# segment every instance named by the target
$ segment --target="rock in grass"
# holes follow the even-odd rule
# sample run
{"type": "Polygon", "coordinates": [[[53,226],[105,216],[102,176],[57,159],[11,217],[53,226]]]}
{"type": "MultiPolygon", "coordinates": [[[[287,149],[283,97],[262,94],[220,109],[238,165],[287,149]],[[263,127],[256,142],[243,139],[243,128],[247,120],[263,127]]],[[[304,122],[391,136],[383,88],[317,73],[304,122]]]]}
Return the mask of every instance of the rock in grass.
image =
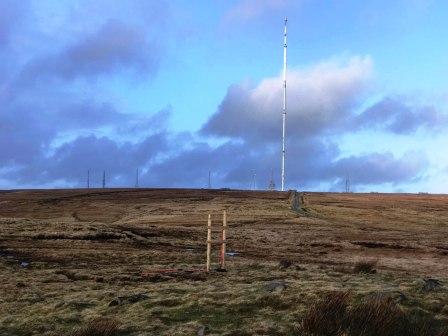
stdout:
{"type": "Polygon", "coordinates": [[[435,291],[439,289],[443,286],[442,282],[436,279],[430,278],[424,278],[423,280],[423,284],[421,290],[424,292],[428,292],[435,291]]]}
{"type": "Polygon", "coordinates": [[[286,284],[285,280],[273,280],[268,283],[265,288],[268,292],[280,292],[287,288],[287,284],[286,284]]]}
{"type": "Polygon", "coordinates": [[[197,332],[197,336],[205,336],[207,331],[208,331],[208,328],[205,326],[200,326],[197,332]]]}
{"type": "Polygon", "coordinates": [[[116,306],[124,304],[130,304],[149,299],[149,295],[142,293],[138,293],[140,294],[136,294],[125,296],[121,296],[116,298],[109,303],[109,306],[116,306]]]}

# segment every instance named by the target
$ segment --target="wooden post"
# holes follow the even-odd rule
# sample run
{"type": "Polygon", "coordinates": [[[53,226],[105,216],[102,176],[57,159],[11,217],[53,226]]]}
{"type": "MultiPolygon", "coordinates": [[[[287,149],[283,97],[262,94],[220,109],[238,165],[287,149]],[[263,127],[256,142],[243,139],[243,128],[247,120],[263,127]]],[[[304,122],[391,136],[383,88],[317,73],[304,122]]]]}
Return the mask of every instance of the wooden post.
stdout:
{"type": "Polygon", "coordinates": [[[222,236],[221,255],[221,263],[220,267],[221,269],[225,269],[225,263],[226,245],[226,237],[227,221],[227,217],[226,210],[224,210],[223,213],[223,217],[222,236]]]}
{"type": "Polygon", "coordinates": [[[206,264],[206,271],[209,272],[210,270],[210,266],[211,248],[211,216],[212,215],[208,214],[207,237],[207,245],[206,264]]]}

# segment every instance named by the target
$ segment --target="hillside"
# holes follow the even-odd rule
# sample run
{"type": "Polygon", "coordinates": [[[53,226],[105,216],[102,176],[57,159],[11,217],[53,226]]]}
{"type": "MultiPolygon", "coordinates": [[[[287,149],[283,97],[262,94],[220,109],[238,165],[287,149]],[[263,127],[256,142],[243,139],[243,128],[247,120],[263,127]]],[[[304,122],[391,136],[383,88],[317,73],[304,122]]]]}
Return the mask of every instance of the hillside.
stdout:
{"type": "MultiPolygon", "coordinates": [[[[406,310],[417,309],[440,320],[448,318],[448,292],[445,287],[448,277],[448,195],[304,193],[301,197],[301,211],[292,211],[290,192],[168,189],[81,189],[77,190],[25,190],[0,192],[0,335],[57,335],[68,333],[98,316],[117,320],[124,335],[194,335],[204,327],[207,335],[297,335],[297,328],[309,305],[325,293],[335,290],[350,291],[355,299],[378,293],[391,296],[406,310]],[[212,213],[214,239],[218,238],[223,208],[228,212],[227,272],[204,273],[205,260],[207,214],[212,213]],[[356,267],[363,263],[368,264],[377,272],[357,272],[356,267]],[[437,281],[437,287],[426,291],[427,277],[437,281]]],[[[218,245],[213,247],[213,263],[217,267],[218,245]]]]}

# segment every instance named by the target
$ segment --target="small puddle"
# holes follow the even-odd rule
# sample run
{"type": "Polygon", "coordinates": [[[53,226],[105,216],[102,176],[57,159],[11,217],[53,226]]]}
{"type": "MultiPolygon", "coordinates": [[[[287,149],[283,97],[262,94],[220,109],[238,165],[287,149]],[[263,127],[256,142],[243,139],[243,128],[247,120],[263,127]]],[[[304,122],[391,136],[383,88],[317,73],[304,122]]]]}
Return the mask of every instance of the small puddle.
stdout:
{"type": "Polygon", "coordinates": [[[241,254],[238,252],[231,251],[233,252],[226,252],[226,256],[235,257],[235,256],[239,256],[241,254]]]}

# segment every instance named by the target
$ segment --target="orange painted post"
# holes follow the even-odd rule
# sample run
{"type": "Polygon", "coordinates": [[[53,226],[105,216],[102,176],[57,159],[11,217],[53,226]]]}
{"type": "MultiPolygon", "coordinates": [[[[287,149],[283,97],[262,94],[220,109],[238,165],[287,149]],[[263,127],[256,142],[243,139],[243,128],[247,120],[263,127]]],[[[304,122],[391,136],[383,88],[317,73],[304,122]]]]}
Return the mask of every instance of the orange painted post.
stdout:
{"type": "Polygon", "coordinates": [[[208,214],[207,237],[207,243],[206,262],[206,271],[209,272],[210,270],[210,266],[211,248],[211,216],[212,215],[208,214]]]}
{"type": "Polygon", "coordinates": [[[227,214],[225,209],[223,212],[223,217],[222,236],[221,255],[221,266],[220,264],[221,269],[225,269],[225,263],[226,245],[226,238],[227,220],[227,214]]]}

